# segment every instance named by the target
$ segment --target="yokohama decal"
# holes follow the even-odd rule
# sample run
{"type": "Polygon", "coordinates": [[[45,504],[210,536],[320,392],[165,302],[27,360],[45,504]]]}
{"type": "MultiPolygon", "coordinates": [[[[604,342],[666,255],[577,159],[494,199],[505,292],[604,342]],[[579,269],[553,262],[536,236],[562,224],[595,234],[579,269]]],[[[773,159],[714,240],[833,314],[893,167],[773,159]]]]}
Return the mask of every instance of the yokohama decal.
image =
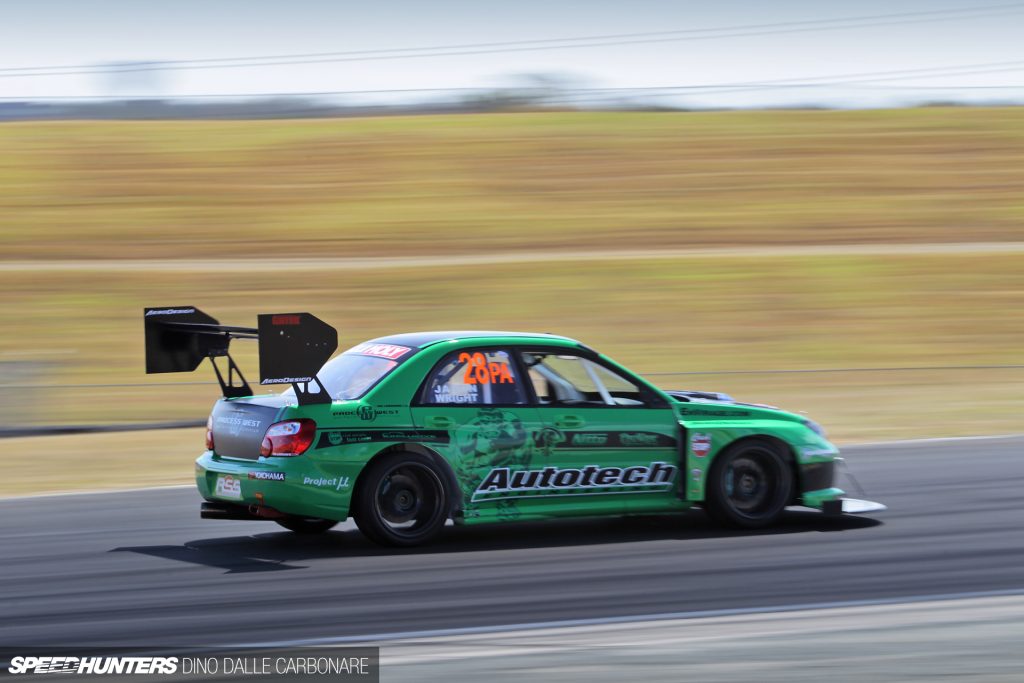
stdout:
{"type": "Polygon", "coordinates": [[[621,468],[590,465],[580,469],[562,469],[550,466],[539,470],[525,470],[513,471],[506,467],[491,469],[473,494],[472,501],[520,497],[526,495],[570,495],[663,492],[669,490],[677,470],[676,466],[663,462],[654,462],[649,465],[621,468]]]}

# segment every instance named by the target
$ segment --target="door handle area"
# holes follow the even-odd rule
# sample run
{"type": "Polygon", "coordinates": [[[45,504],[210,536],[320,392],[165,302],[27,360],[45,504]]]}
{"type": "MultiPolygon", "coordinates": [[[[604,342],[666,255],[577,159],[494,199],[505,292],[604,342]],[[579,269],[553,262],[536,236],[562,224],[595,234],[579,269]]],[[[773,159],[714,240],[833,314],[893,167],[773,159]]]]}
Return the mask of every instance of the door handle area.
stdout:
{"type": "Polygon", "coordinates": [[[555,417],[554,424],[556,427],[566,429],[574,429],[582,427],[586,425],[586,421],[581,417],[574,415],[560,415],[555,417]]]}
{"type": "Polygon", "coordinates": [[[450,417],[442,416],[427,416],[424,421],[425,426],[438,429],[453,429],[456,425],[456,421],[450,417]]]}

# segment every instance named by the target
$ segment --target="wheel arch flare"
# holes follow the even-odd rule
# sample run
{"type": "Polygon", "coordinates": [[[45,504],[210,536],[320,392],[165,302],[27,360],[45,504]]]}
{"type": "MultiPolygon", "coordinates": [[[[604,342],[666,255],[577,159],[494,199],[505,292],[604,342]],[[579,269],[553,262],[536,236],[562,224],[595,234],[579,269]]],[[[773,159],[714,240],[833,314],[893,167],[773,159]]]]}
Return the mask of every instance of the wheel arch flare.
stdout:
{"type": "Polygon", "coordinates": [[[370,466],[374,461],[393,453],[406,452],[419,454],[430,458],[445,475],[445,483],[448,490],[449,510],[450,515],[457,516],[463,507],[462,494],[455,473],[448,461],[438,452],[422,444],[409,442],[391,444],[381,449],[366,461],[356,478],[353,489],[353,508],[355,504],[355,498],[360,495],[363,489],[364,477],[370,466]]]}
{"type": "Polygon", "coordinates": [[[701,502],[705,500],[708,473],[716,456],[746,441],[757,439],[774,444],[790,466],[793,476],[793,504],[799,504],[801,493],[832,487],[835,458],[840,454],[838,448],[800,423],[776,421],[761,425],[735,423],[681,422],[682,445],[681,496],[689,502],[701,502]]]}

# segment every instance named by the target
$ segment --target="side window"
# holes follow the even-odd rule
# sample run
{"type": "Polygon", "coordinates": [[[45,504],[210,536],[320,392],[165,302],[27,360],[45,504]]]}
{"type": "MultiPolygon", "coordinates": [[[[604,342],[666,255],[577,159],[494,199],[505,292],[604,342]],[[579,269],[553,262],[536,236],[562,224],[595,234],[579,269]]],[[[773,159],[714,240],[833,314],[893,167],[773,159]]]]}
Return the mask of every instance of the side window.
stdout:
{"type": "Polygon", "coordinates": [[[458,351],[443,359],[430,373],[420,400],[424,404],[473,405],[515,405],[527,403],[526,395],[510,353],[503,350],[458,351]]]}
{"type": "Polygon", "coordinates": [[[640,387],[609,369],[588,359],[576,355],[528,352],[523,354],[524,363],[529,370],[530,379],[540,404],[616,406],[635,406],[644,404],[640,387]]]}

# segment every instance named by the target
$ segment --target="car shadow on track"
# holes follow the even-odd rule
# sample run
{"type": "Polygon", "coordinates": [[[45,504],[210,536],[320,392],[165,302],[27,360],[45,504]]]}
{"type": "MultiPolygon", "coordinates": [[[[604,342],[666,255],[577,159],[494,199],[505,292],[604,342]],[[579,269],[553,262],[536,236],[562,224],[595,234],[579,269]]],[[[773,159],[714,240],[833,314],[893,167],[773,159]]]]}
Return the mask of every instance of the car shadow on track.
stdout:
{"type": "Polygon", "coordinates": [[[329,532],[311,537],[287,532],[199,539],[180,545],[116,547],[110,552],[127,552],[222,569],[229,573],[296,570],[307,566],[293,563],[319,559],[436,554],[599,545],[661,541],[679,541],[819,532],[832,533],[880,526],[880,521],[871,518],[850,516],[828,517],[816,512],[787,511],[775,526],[762,530],[728,530],[715,525],[700,512],[672,515],[551,521],[518,522],[464,527],[447,527],[439,537],[427,545],[415,548],[389,548],[373,544],[354,529],[329,532]]]}

